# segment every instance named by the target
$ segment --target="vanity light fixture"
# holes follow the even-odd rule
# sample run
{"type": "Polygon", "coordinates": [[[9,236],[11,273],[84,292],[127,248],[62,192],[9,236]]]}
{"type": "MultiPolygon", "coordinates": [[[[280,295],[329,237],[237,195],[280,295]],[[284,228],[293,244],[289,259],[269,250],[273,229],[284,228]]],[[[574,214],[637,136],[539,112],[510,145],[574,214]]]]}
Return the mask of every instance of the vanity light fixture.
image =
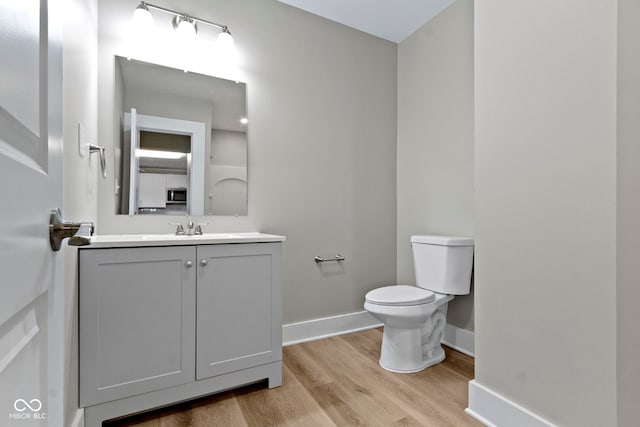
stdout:
{"type": "Polygon", "coordinates": [[[176,11],[159,6],[143,1],[141,1],[134,11],[132,19],[132,25],[140,30],[149,28],[153,21],[150,9],[155,10],[174,15],[172,22],[173,27],[179,37],[187,42],[191,42],[196,37],[197,31],[197,24],[203,24],[215,27],[221,30],[216,41],[216,50],[221,60],[227,63],[234,63],[237,57],[237,53],[233,38],[227,26],[198,18],[176,11]]]}

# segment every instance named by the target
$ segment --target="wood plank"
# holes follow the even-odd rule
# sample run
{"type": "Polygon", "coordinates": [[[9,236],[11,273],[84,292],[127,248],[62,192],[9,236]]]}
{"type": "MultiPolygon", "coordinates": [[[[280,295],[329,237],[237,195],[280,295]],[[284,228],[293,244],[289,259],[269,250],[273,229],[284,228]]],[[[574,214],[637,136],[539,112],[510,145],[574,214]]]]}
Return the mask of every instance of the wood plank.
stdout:
{"type": "MultiPolygon", "coordinates": [[[[417,375],[415,374],[400,374],[387,371],[380,367],[378,362],[362,356],[345,341],[346,336],[339,336],[303,344],[302,351],[311,352],[317,356],[317,363],[333,378],[335,383],[340,384],[343,379],[348,376],[355,382],[365,389],[374,391],[378,396],[378,402],[383,402],[387,405],[394,405],[401,409],[402,413],[411,416],[426,426],[438,426],[455,425],[450,420],[443,416],[439,400],[433,398],[439,396],[440,390],[435,389],[431,399],[427,399],[423,389],[428,383],[416,388],[414,384],[408,384],[402,379],[406,376],[417,375]]],[[[377,413],[381,410],[381,406],[373,406],[368,409],[377,413]]],[[[457,425],[464,425],[462,421],[456,416],[457,425]]],[[[450,403],[444,402],[449,407],[454,407],[450,403]]]]}
{"type": "Polygon", "coordinates": [[[205,397],[191,401],[178,404],[152,411],[104,423],[104,427],[181,427],[204,426],[246,426],[246,422],[235,398],[232,393],[223,393],[205,397]]]}
{"type": "Polygon", "coordinates": [[[269,389],[255,387],[251,387],[232,392],[237,400],[247,424],[251,426],[262,425],[267,425],[272,426],[285,424],[286,420],[284,415],[273,399],[269,396],[269,389]]]}
{"type": "Polygon", "coordinates": [[[237,400],[233,394],[229,393],[224,393],[218,399],[216,395],[213,398],[196,400],[197,404],[193,404],[190,409],[192,413],[192,426],[225,427],[231,426],[244,427],[248,425],[246,422],[237,400]]]}
{"type": "Polygon", "coordinates": [[[390,426],[395,427],[422,427],[422,424],[421,424],[416,420],[411,417],[407,416],[400,419],[395,422],[390,426]]]}
{"type": "Polygon", "coordinates": [[[288,369],[286,362],[283,367],[283,386],[273,389],[269,391],[269,398],[273,399],[276,405],[281,409],[286,421],[285,425],[296,426],[322,427],[332,424],[331,420],[314,399],[309,392],[289,369],[288,369]]]}
{"type": "Polygon", "coordinates": [[[464,412],[467,403],[468,381],[473,378],[473,358],[446,347],[447,359],[442,363],[413,374],[392,373],[381,368],[378,363],[382,334],[381,328],[289,346],[283,349],[283,386],[267,390],[265,383],[257,384],[148,413],[131,417],[109,424],[109,427],[135,426],[140,427],[187,427],[276,425],[289,426],[399,426],[446,427],[482,426],[464,412]]]}
{"type": "Polygon", "coordinates": [[[296,377],[299,382],[305,387],[309,389],[316,386],[330,383],[332,380],[315,362],[319,356],[309,352],[302,345],[294,345],[283,348],[283,362],[296,377]]]}
{"type": "Polygon", "coordinates": [[[323,410],[331,419],[336,426],[364,426],[368,425],[365,418],[351,407],[345,400],[341,398],[338,385],[334,383],[330,383],[314,387],[309,390],[314,399],[316,400],[323,410]]]}
{"type": "Polygon", "coordinates": [[[315,355],[315,359],[308,358],[307,363],[314,365],[316,370],[322,370],[333,379],[331,391],[352,407],[361,409],[361,412],[373,415],[372,420],[366,419],[366,423],[375,424],[377,420],[382,420],[384,425],[388,425],[406,416],[406,404],[400,399],[389,398],[384,389],[379,387],[371,381],[371,377],[377,377],[380,373],[389,374],[378,366],[377,360],[363,359],[361,354],[347,344],[339,336],[328,339],[310,343],[298,349],[299,354],[315,355]]]}
{"type": "Polygon", "coordinates": [[[341,339],[348,343],[353,347],[358,350],[358,352],[373,362],[378,363],[380,357],[380,353],[382,337],[382,328],[377,328],[359,332],[340,336],[341,339]]]}
{"type": "Polygon", "coordinates": [[[475,377],[474,358],[443,345],[445,351],[446,359],[442,363],[442,365],[462,375],[470,381],[475,377]]]}

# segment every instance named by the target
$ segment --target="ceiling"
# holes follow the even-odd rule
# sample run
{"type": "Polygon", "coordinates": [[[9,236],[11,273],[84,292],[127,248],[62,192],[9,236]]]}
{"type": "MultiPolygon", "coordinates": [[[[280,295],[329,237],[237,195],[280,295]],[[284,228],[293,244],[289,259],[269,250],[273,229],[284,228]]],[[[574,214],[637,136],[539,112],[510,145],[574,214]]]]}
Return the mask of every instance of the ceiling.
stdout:
{"type": "Polygon", "coordinates": [[[278,0],[281,2],[368,33],[396,43],[398,44],[456,0],[278,0]]]}

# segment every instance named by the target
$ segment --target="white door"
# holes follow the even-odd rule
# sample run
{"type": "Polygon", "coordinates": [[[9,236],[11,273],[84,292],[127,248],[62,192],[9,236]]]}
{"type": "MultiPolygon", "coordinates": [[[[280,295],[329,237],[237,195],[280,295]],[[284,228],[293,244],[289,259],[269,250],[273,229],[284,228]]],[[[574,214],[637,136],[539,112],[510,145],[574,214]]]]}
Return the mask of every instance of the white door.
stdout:
{"type": "Polygon", "coordinates": [[[0,212],[0,426],[62,426],[63,362],[63,296],[64,278],[62,252],[53,252],[50,247],[48,230],[50,211],[62,206],[62,22],[58,14],[59,0],[0,0],[0,180],[3,190],[0,212]]]}

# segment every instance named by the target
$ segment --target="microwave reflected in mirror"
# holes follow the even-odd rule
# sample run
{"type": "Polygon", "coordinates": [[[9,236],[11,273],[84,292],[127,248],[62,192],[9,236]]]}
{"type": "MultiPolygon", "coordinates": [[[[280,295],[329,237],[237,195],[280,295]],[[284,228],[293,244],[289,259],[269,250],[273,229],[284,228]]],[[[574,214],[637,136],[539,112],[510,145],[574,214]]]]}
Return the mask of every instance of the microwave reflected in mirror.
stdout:
{"type": "Polygon", "coordinates": [[[148,214],[159,215],[247,215],[247,153],[248,149],[247,126],[246,84],[123,58],[115,57],[115,117],[114,126],[121,138],[115,149],[116,163],[117,213],[132,215],[148,214]]]}
{"type": "Polygon", "coordinates": [[[167,204],[182,205],[186,205],[187,197],[187,188],[169,188],[167,191],[167,204]]]}

